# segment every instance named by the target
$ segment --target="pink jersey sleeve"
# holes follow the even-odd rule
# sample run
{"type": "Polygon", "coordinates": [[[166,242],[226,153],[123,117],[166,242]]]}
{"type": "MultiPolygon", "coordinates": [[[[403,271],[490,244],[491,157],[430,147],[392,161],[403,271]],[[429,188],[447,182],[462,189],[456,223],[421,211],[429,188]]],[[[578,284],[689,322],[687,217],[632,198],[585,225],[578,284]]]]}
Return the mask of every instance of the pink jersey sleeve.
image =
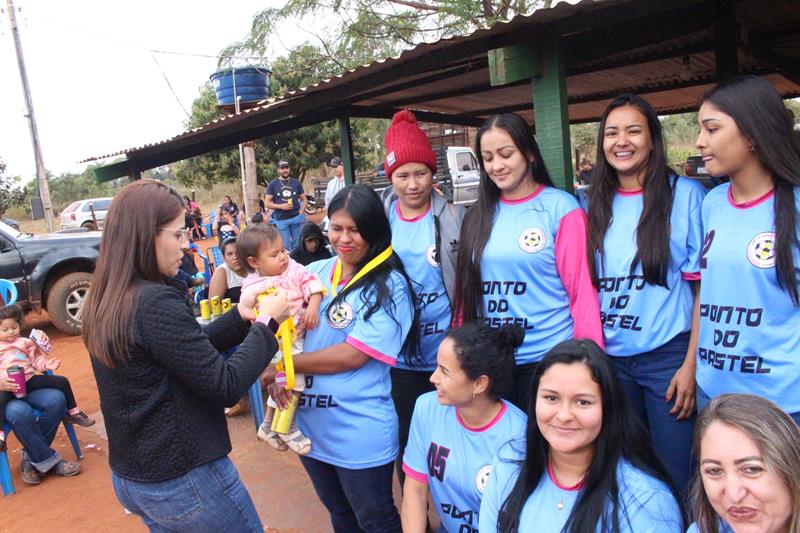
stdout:
{"type": "Polygon", "coordinates": [[[593,285],[589,270],[586,245],[587,221],[585,212],[577,207],[562,218],[557,231],[555,246],[557,271],[569,296],[571,313],[574,324],[574,338],[590,338],[600,346],[604,347],[600,315],[598,292],[593,285]]]}

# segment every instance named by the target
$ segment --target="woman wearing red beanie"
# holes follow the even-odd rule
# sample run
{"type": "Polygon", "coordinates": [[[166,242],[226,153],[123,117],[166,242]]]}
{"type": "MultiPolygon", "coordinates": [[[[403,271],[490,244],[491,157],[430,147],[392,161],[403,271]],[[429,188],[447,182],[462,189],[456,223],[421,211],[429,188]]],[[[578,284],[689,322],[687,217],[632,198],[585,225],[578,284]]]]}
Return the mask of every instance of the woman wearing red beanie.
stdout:
{"type": "Polygon", "coordinates": [[[525,339],[517,351],[516,392],[510,398],[522,409],[527,410],[531,379],[540,360],[555,345],[572,338],[588,338],[603,346],[598,297],[589,273],[586,243],[586,217],[573,196],[553,186],[530,127],[519,115],[508,113],[489,117],[477,132],[476,145],[481,172],[478,201],[469,210],[463,223],[458,253],[455,309],[458,321],[468,322],[478,319],[493,327],[510,324],[525,329],[525,339]]]}
{"type": "Polygon", "coordinates": [[[400,454],[396,466],[402,485],[404,477],[400,459],[407,442],[415,402],[419,396],[434,389],[429,379],[436,368],[437,352],[452,319],[452,299],[454,290],[456,254],[464,209],[449,202],[433,188],[434,176],[437,167],[436,156],[425,133],[419,126],[413,113],[405,109],[395,114],[385,136],[386,154],[386,174],[392,185],[383,192],[382,199],[392,228],[392,246],[401,259],[409,275],[416,283],[417,305],[420,310],[420,354],[412,358],[407,352],[398,357],[397,367],[391,369],[392,394],[399,421],[400,454]]]}

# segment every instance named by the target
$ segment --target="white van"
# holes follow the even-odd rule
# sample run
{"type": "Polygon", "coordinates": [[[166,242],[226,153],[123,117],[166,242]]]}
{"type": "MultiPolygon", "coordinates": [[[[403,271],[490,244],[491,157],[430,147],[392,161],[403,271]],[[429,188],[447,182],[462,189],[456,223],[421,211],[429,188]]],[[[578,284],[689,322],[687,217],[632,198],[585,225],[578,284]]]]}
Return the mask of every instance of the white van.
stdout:
{"type": "Polygon", "coordinates": [[[98,223],[99,228],[103,227],[106,214],[112,199],[113,198],[96,198],[83,200],[74,202],[69,205],[61,212],[60,219],[60,225],[61,229],[70,229],[83,227],[91,229],[93,223],[92,210],[98,223]]]}

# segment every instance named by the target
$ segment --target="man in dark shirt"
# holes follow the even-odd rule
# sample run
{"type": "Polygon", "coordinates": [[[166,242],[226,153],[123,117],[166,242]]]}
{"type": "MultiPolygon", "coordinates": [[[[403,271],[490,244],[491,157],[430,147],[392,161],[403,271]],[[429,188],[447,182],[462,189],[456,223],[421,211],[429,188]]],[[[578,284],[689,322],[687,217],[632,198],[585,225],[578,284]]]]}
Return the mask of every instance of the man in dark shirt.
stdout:
{"type": "Polygon", "coordinates": [[[306,202],[305,193],[299,181],[290,176],[289,162],[281,160],[278,164],[278,178],[269,183],[265,197],[265,203],[268,208],[273,209],[273,220],[282,236],[285,247],[289,250],[294,249],[300,238],[300,231],[305,219],[301,211],[302,203],[306,202]]]}

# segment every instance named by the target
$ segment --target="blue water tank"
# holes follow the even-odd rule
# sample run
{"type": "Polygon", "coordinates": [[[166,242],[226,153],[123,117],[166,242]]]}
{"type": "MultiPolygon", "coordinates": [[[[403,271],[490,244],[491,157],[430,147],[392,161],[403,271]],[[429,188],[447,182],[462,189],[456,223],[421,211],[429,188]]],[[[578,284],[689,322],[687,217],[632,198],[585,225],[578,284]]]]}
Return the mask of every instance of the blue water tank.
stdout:
{"type": "Polygon", "coordinates": [[[219,70],[210,76],[219,106],[233,106],[237,96],[241,98],[240,103],[256,102],[267,99],[270,95],[270,69],[266,66],[248,66],[244,67],[235,67],[219,70]]]}

